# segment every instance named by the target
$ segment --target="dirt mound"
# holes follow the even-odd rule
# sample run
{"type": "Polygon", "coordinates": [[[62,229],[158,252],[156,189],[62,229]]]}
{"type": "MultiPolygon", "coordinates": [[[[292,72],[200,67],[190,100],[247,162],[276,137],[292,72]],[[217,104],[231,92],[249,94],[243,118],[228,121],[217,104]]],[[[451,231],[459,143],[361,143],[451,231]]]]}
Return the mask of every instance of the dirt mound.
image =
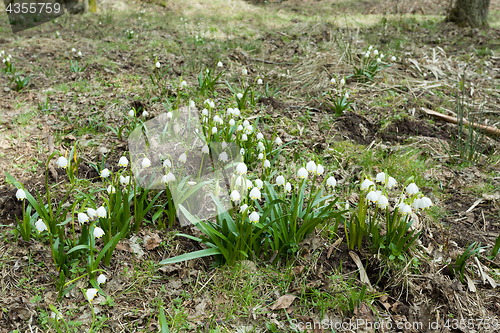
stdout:
{"type": "Polygon", "coordinates": [[[446,129],[446,124],[441,124],[441,126],[435,126],[431,125],[424,121],[420,120],[413,120],[406,118],[392,123],[386,128],[385,128],[381,134],[381,139],[388,141],[404,141],[410,137],[415,136],[436,137],[440,139],[445,140],[450,139],[450,135],[446,129]]]}

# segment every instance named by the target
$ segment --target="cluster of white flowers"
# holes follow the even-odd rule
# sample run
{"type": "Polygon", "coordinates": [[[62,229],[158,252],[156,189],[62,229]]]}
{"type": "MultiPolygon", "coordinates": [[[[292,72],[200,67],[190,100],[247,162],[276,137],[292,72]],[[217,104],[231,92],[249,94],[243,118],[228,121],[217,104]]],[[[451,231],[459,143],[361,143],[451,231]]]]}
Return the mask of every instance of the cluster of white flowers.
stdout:
{"type": "Polygon", "coordinates": [[[378,190],[379,191],[371,191],[366,195],[366,199],[378,205],[379,208],[384,209],[388,207],[389,203],[388,199],[384,194],[383,196],[382,191],[378,190]]]}
{"type": "Polygon", "coordinates": [[[76,53],[78,57],[82,57],[83,55],[81,51],[79,51],[77,52],[75,48],[72,48],[71,51],[74,55],[76,53]]]}
{"type": "Polygon", "coordinates": [[[417,210],[421,209],[422,210],[426,209],[433,206],[431,199],[423,195],[420,191],[418,187],[415,183],[410,183],[405,189],[406,193],[411,197],[413,198],[413,200],[411,204],[414,209],[417,210]]]}
{"type": "Polygon", "coordinates": [[[237,108],[228,108],[227,111],[226,111],[228,115],[232,116],[239,117],[241,114],[240,110],[237,108]]]}
{"type": "Polygon", "coordinates": [[[9,65],[11,62],[11,56],[9,53],[6,57],[5,53],[6,54],[4,50],[3,50],[1,51],[0,52],[0,57],[4,57],[3,58],[2,62],[7,65],[9,65]]]}
{"type": "Polygon", "coordinates": [[[373,46],[370,45],[368,49],[364,55],[367,58],[371,57],[370,56],[375,58],[376,56],[377,58],[377,63],[379,63],[381,62],[385,55],[381,53],[379,55],[379,51],[377,49],[373,49],[373,46]]]}
{"type": "Polygon", "coordinates": [[[213,109],[214,107],[215,109],[215,104],[212,99],[208,99],[204,101],[204,104],[208,106],[213,109]]]}
{"type": "MultiPolygon", "coordinates": [[[[404,192],[410,197],[408,198],[403,194],[396,205],[400,213],[404,216],[411,214],[413,210],[426,209],[433,205],[432,201],[427,197],[423,196],[418,187],[415,183],[408,184],[404,190],[404,192]]],[[[366,195],[366,200],[375,204],[380,208],[385,210],[389,205],[389,200],[382,190],[377,190],[374,182],[367,178],[361,183],[361,190],[368,192],[366,195]]],[[[387,175],[383,172],[377,174],[376,178],[376,182],[381,184],[387,189],[391,189],[396,186],[397,182],[394,178],[387,175]]]]}
{"type": "Polygon", "coordinates": [[[376,181],[383,184],[386,188],[390,189],[397,184],[397,181],[392,177],[388,176],[383,172],[380,173],[378,173],[376,177],[376,181]]]}
{"type": "Polygon", "coordinates": [[[131,184],[130,183],[130,176],[124,176],[120,175],[120,179],[119,177],[120,184],[125,185],[131,184]]]}
{"type": "MultiPolygon", "coordinates": [[[[344,86],[346,82],[344,76],[339,82],[340,86],[344,86]]],[[[336,84],[337,82],[335,78],[333,78],[330,80],[331,84],[336,84]]]]}

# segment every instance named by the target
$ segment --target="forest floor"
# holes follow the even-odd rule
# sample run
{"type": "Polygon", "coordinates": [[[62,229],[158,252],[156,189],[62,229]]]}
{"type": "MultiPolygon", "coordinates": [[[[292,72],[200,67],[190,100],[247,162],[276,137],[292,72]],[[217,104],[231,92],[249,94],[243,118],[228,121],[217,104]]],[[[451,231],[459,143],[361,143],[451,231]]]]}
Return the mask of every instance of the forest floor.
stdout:
{"type": "MultiPolygon", "coordinates": [[[[63,16],[54,21],[13,35],[5,17],[0,24],[0,49],[12,55],[13,62],[22,75],[31,76],[28,86],[18,91],[5,74],[0,73],[0,169],[12,175],[32,193],[45,193],[45,166],[49,153],[48,139],[53,137],[55,150],[70,151],[75,144],[82,161],[78,171],[82,190],[102,184],[98,174],[90,165],[102,163],[114,172],[117,159],[128,149],[126,140],[110,130],[128,123],[125,116],[132,107],[149,119],[165,112],[165,101],[202,104],[206,97],[199,92],[199,72],[223,62],[225,72],[211,97],[217,105],[226,104],[234,95],[230,87],[241,84],[243,67],[251,81],[261,77],[264,84],[254,87],[259,97],[241,115],[259,122],[259,130],[270,138],[275,127],[284,144],[283,152],[293,161],[279,166],[282,173],[314,158],[336,177],[340,202],[357,203],[354,189],[363,177],[385,171],[403,183],[410,175],[435,205],[430,209],[416,214],[415,227],[422,232],[415,247],[401,260],[389,260],[366,248],[349,251],[343,226],[334,234],[326,227],[317,227],[293,256],[274,264],[259,260],[218,267],[210,257],[169,265],[158,265],[161,260],[204,248],[194,240],[174,236],[178,233],[199,235],[194,226],[161,228],[148,215],[140,230],[118,244],[109,267],[103,266],[108,280],[93,303],[93,313],[81,290],[90,286],[83,278],[58,302],[56,287],[57,270],[46,238],[35,236],[27,243],[16,233],[16,216],[22,218],[22,203],[16,200],[16,190],[3,175],[0,179],[0,285],[0,332],[86,332],[92,327],[94,332],[158,332],[159,304],[163,304],[171,332],[297,332],[301,322],[308,332],[427,332],[500,332],[500,256],[488,259],[500,231],[500,137],[464,129],[465,137],[469,132],[480,137],[475,161],[457,158],[453,148],[466,137],[456,138],[458,126],[428,115],[427,109],[455,118],[461,83],[465,73],[466,103],[473,108],[470,114],[492,128],[500,129],[500,0],[491,0],[489,30],[463,28],[444,22],[447,6],[440,1],[289,0],[282,3],[252,3],[239,0],[181,1],[158,0],[147,2],[103,0],[96,13],[63,16]],[[384,54],[387,66],[369,83],[360,83],[349,77],[346,84],[352,102],[348,111],[337,117],[331,110],[327,92],[332,89],[331,78],[348,76],[369,44],[384,54]],[[474,241],[484,247],[477,257],[468,259],[464,284],[447,267],[474,241]],[[81,51],[87,68],[81,72],[70,72],[71,48],[81,51]],[[359,268],[349,253],[357,253],[372,285],[362,296],[359,268]],[[164,94],[151,82],[156,58],[162,65],[164,94]],[[392,328],[363,328],[355,323],[392,322],[392,328]],[[64,323],[51,321],[51,304],[62,313],[64,323]],[[187,89],[180,95],[175,88],[181,79],[187,81],[187,89]],[[352,324],[341,327],[318,327],[321,322],[352,324]]],[[[59,200],[69,186],[65,170],[59,169],[48,177],[59,200]]],[[[86,272],[84,268],[74,267],[68,281],[86,272]]]]}

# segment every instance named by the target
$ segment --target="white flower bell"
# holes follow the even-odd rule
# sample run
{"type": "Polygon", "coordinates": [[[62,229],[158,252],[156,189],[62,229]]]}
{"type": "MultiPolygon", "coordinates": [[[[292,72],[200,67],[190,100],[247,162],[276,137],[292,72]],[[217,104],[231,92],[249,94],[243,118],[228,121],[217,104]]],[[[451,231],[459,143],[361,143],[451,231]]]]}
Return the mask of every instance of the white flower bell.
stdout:
{"type": "Polygon", "coordinates": [[[86,297],[89,301],[92,301],[96,295],[98,291],[98,290],[94,288],[92,288],[88,289],[85,293],[86,297]]]}
{"type": "Polygon", "coordinates": [[[108,169],[106,168],[102,170],[101,173],[101,177],[104,178],[105,178],[109,177],[110,173],[108,169]]]}
{"type": "Polygon", "coordinates": [[[254,200],[258,200],[261,199],[261,194],[260,190],[256,187],[254,187],[250,192],[250,198],[254,200]]]}
{"type": "Polygon", "coordinates": [[[411,195],[415,195],[415,194],[419,193],[419,189],[417,185],[414,183],[412,183],[408,185],[405,190],[406,190],[407,193],[411,195]]]}
{"type": "Polygon", "coordinates": [[[314,174],[316,173],[317,167],[314,161],[310,161],[306,164],[306,168],[309,173],[313,173],[314,174]]]}
{"type": "Polygon", "coordinates": [[[176,181],[174,180],[176,179],[173,173],[169,172],[168,174],[163,176],[162,178],[162,182],[165,183],[176,181]]]}
{"type": "Polygon", "coordinates": [[[371,186],[375,186],[374,182],[368,179],[366,179],[362,182],[361,186],[361,190],[368,190],[371,186]]]}
{"type": "Polygon", "coordinates": [[[16,197],[18,200],[22,200],[26,199],[26,194],[24,190],[22,189],[18,189],[16,192],[16,197]]]}
{"type": "Polygon", "coordinates": [[[246,174],[247,172],[247,167],[245,163],[239,163],[236,168],[236,173],[240,175],[246,174]]]}
{"type": "Polygon", "coordinates": [[[143,168],[147,168],[151,166],[151,160],[150,162],[149,158],[145,157],[142,161],[142,166],[143,168]]]}
{"type": "Polygon", "coordinates": [[[249,218],[250,222],[257,223],[259,221],[260,217],[260,215],[256,212],[255,211],[253,212],[249,215],[249,218]]]}
{"type": "Polygon", "coordinates": [[[108,215],[107,214],[105,207],[101,206],[96,210],[96,214],[98,218],[104,218],[108,215]]]}
{"type": "Polygon", "coordinates": [[[243,213],[247,210],[248,206],[249,205],[245,204],[241,206],[240,209],[240,213],[243,213]]]}
{"type": "Polygon", "coordinates": [[[38,220],[35,224],[35,226],[39,233],[43,232],[43,231],[47,230],[47,226],[46,225],[43,221],[44,220],[39,219],[38,220]]]}
{"type": "Polygon", "coordinates": [[[118,164],[121,167],[127,167],[128,165],[128,160],[125,156],[121,156],[123,157],[120,157],[118,164]]]}
{"type": "Polygon", "coordinates": [[[100,274],[97,279],[97,283],[100,285],[105,283],[106,281],[107,280],[105,275],[104,274],[100,274]]]}
{"type": "Polygon", "coordinates": [[[332,188],[336,186],[337,182],[335,178],[332,176],[328,178],[326,183],[328,187],[329,186],[332,187],[332,188]]]}
{"type": "Polygon", "coordinates": [[[78,219],[79,223],[83,224],[84,223],[89,221],[89,216],[88,218],[87,214],[83,213],[78,213],[78,219]]]}
{"type": "Polygon", "coordinates": [[[96,210],[95,210],[92,208],[88,208],[87,211],[87,215],[88,215],[90,220],[93,220],[95,217],[97,213],[96,210]]]}
{"type": "Polygon", "coordinates": [[[323,174],[324,172],[324,167],[320,164],[318,164],[316,168],[316,174],[319,176],[323,174]]]}
{"type": "Polygon", "coordinates": [[[233,190],[231,193],[230,197],[233,202],[237,202],[239,201],[241,197],[239,192],[237,190],[233,190]]]}
{"type": "Polygon", "coordinates": [[[65,168],[68,166],[68,161],[64,156],[60,156],[57,161],[56,163],[58,167],[65,168]]]}
{"type": "Polygon", "coordinates": [[[103,236],[105,234],[104,230],[99,227],[95,227],[94,230],[93,234],[95,238],[99,238],[103,236]]]}
{"type": "Polygon", "coordinates": [[[308,170],[307,172],[306,168],[301,168],[299,169],[297,174],[300,179],[304,179],[308,177],[308,170]]]}
{"type": "Polygon", "coordinates": [[[377,203],[379,199],[380,195],[375,191],[371,191],[366,195],[366,199],[374,203],[377,203]]]}
{"type": "Polygon", "coordinates": [[[378,200],[377,204],[379,208],[384,209],[388,207],[389,203],[389,202],[386,196],[382,195],[380,195],[378,200]]]}

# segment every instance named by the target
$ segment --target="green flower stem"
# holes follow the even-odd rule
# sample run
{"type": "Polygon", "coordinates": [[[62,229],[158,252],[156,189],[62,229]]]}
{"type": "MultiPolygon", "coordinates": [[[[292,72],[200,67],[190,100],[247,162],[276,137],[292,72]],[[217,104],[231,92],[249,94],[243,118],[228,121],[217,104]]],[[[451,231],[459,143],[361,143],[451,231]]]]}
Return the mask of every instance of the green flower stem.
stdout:
{"type": "Polygon", "coordinates": [[[91,308],[92,314],[92,318],[93,318],[90,329],[89,328],[89,333],[93,332],[93,328],[95,323],[95,314],[93,306],[90,300],[88,300],[91,308]]]}

